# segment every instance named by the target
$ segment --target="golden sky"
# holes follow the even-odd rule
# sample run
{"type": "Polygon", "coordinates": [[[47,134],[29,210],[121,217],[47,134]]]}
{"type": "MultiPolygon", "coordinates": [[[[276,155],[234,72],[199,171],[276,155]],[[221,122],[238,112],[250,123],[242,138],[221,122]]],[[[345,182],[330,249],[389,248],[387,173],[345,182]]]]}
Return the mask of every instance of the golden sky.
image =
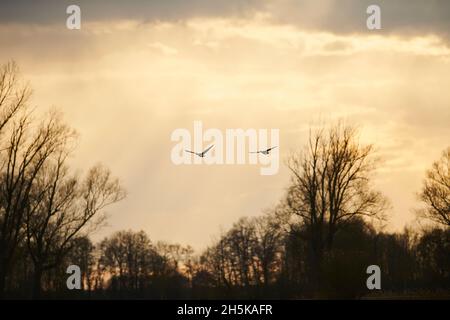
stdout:
{"type": "MultiPolygon", "coordinates": [[[[334,11],[336,1],[326,1],[319,6],[313,1],[301,1],[303,11],[288,10],[294,1],[271,1],[262,6],[253,1],[238,1],[231,7],[218,0],[216,8],[198,0],[193,9],[173,0],[171,6],[157,7],[158,1],[152,2],[156,11],[148,18],[137,8],[123,11],[93,8],[94,15],[82,8],[82,30],[66,30],[64,9],[44,16],[38,10],[34,18],[22,0],[16,6],[6,0],[5,9],[16,9],[17,18],[0,14],[0,63],[14,58],[35,92],[31,103],[43,111],[54,105],[64,111],[65,118],[81,135],[73,161],[74,167],[81,171],[98,162],[106,164],[121,179],[129,194],[125,200],[109,209],[109,226],[97,234],[98,238],[120,229],[146,230],[152,239],[178,242],[202,248],[217,234],[242,216],[254,216],[275,205],[282,196],[290,178],[286,168],[282,163],[278,175],[260,176],[258,166],[245,165],[199,166],[174,166],[169,157],[174,144],[170,139],[171,132],[178,127],[192,129],[194,120],[202,120],[204,128],[275,128],[280,129],[280,155],[282,159],[305,143],[310,126],[342,119],[361,128],[363,141],[375,144],[384,163],[375,176],[376,185],[392,201],[388,230],[398,230],[414,222],[413,209],[420,206],[415,195],[420,189],[424,172],[450,143],[450,45],[446,20],[433,18],[440,10],[421,10],[417,1],[412,1],[414,17],[399,17],[397,23],[389,7],[381,9],[388,19],[382,30],[368,32],[365,28],[365,10],[358,4],[351,8],[352,1],[345,1],[352,15],[334,11]]],[[[392,12],[401,12],[396,6],[392,12]]]]}

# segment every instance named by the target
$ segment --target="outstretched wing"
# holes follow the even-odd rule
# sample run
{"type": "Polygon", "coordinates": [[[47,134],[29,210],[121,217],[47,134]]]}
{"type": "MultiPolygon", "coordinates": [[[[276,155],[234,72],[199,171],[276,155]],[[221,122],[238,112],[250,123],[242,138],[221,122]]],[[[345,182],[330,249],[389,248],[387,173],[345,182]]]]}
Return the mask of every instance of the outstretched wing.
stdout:
{"type": "Polygon", "coordinates": [[[266,150],[268,152],[276,148],[277,148],[277,146],[273,146],[275,147],[272,147],[266,150]]]}
{"type": "Polygon", "coordinates": [[[185,150],[185,152],[192,153],[193,154],[197,154],[194,152],[189,150],[185,150]]]}
{"type": "Polygon", "coordinates": [[[207,148],[207,149],[202,152],[203,156],[204,155],[215,145],[211,145],[211,146],[207,148]]]}

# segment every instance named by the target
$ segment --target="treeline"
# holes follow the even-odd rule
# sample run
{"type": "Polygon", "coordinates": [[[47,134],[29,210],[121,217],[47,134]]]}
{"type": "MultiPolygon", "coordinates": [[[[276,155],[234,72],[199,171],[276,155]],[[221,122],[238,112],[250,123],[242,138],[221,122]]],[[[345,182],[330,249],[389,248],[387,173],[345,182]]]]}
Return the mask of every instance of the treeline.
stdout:
{"type": "Polygon", "coordinates": [[[95,244],[90,239],[91,233],[103,225],[105,217],[103,208],[125,198],[125,192],[116,178],[102,165],[93,166],[83,178],[73,172],[67,164],[76,135],[55,112],[49,113],[40,120],[35,118],[27,105],[30,93],[29,88],[18,80],[16,64],[8,63],[0,68],[0,297],[5,298],[149,298],[153,299],[200,298],[353,298],[381,295],[417,295],[421,297],[450,297],[450,147],[426,174],[419,198],[424,205],[418,212],[418,218],[433,224],[421,231],[409,229],[397,234],[384,233],[382,227],[389,215],[389,199],[372,186],[372,177],[379,164],[372,145],[360,144],[356,128],[341,123],[310,132],[309,141],[303,149],[291,155],[286,163],[292,175],[285,194],[273,209],[260,217],[240,219],[203,252],[195,254],[191,247],[152,241],[145,232],[119,231],[95,244]],[[368,291],[366,268],[377,264],[381,270],[381,291],[368,291]],[[66,270],[69,265],[78,265],[81,271],[81,290],[69,290],[66,283],[68,276],[66,270]]]}
{"type": "MultiPolygon", "coordinates": [[[[228,298],[355,298],[375,296],[380,294],[404,297],[449,297],[450,283],[450,231],[439,228],[433,228],[419,234],[406,230],[402,233],[390,234],[376,231],[367,223],[357,218],[337,232],[333,249],[324,256],[322,277],[319,290],[311,269],[312,253],[306,241],[308,230],[300,225],[294,230],[285,230],[274,214],[262,217],[241,219],[216,242],[200,255],[195,255],[192,248],[161,242],[153,243],[144,232],[123,231],[117,232],[95,245],[87,238],[78,238],[73,248],[57,268],[45,273],[41,283],[47,298],[143,298],[152,299],[205,298],[209,299],[228,298]],[[375,264],[381,267],[382,293],[371,293],[366,286],[366,267],[375,264]],[[82,271],[82,290],[68,291],[66,267],[73,264],[78,265],[82,271]]],[[[32,292],[33,282],[33,264],[30,257],[25,254],[15,268],[11,280],[10,297],[29,298],[32,292]]]]}
{"type": "MultiPolygon", "coordinates": [[[[41,282],[47,297],[112,298],[150,298],[154,299],[183,298],[327,298],[395,297],[437,298],[450,297],[450,229],[447,223],[449,211],[445,206],[450,194],[448,189],[450,154],[447,149],[426,174],[424,185],[419,197],[425,205],[417,217],[433,221],[432,225],[421,230],[406,229],[401,233],[385,233],[381,227],[389,209],[388,200],[370,186],[370,175],[376,164],[370,157],[372,146],[359,146],[355,129],[340,125],[312,134],[309,144],[301,155],[293,155],[289,162],[292,179],[285,196],[276,207],[260,217],[242,218],[202,253],[194,255],[193,248],[159,242],[154,243],[144,232],[123,231],[117,232],[94,245],[87,237],[76,237],[70,251],[52,272],[46,272],[41,282]],[[72,264],[80,265],[82,272],[82,291],[67,291],[65,268],[72,264]],[[366,287],[367,269],[372,264],[381,268],[382,291],[371,291],[366,287]]],[[[29,251],[23,249],[20,266],[13,274],[14,292],[27,293],[35,272],[29,251]]]]}

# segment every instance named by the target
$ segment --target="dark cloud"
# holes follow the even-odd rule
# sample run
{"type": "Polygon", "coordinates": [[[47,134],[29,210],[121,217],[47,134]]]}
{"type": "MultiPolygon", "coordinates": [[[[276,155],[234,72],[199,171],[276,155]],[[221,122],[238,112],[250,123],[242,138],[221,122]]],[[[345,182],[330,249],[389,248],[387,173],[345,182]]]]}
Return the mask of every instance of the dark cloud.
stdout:
{"type": "Polygon", "coordinates": [[[450,0],[324,0],[320,1],[310,0],[134,0],[127,1],[117,0],[2,0],[0,3],[0,23],[30,23],[43,24],[65,22],[66,15],[65,10],[68,5],[77,4],[81,6],[83,21],[100,21],[122,19],[132,19],[146,22],[159,21],[172,21],[183,20],[195,17],[213,17],[250,16],[258,12],[264,12],[270,14],[274,22],[294,25],[302,29],[326,31],[337,33],[358,33],[369,32],[366,27],[366,10],[369,5],[376,4],[382,8],[382,29],[381,33],[422,34],[434,33],[450,39],[450,0]]]}
{"type": "Polygon", "coordinates": [[[82,10],[82,16],[84,21],[96,21],[122,19],[136,19],[146,21],[152,21],[181,20],[194,17],[203,16],[230,16],[245,15],[259,9],[264,5],[264,1],[260,0],[151,0],[132,0],[128,1],[120,0],[2,0],[0,3],[0,22],[35,23],[40,24],[53,23],[59,21],[65,21],[66,14],[65,11],[68,5],[75,4],[80,6],[82,10]]]}
{"type": "Polygon", "coordinates": [[[269,10],[274,13],[274,19],[279,22],[292,24],[305,29],[322,30],[331,31],[335,33],[353,33],[370,32],[366,27],[366,20],[368,16],[366,12],[367,7],[374,4],[379,6],[381,10],[382,30],[377,32],[389,33],[416,34],[434,33],[448,37],[450,33],[450,0],[431,0],[427,1],[419,0],[328,0],[320,1],[294,0],[280,0],[280,6],[275,1],[270,5],[269,10]]]}

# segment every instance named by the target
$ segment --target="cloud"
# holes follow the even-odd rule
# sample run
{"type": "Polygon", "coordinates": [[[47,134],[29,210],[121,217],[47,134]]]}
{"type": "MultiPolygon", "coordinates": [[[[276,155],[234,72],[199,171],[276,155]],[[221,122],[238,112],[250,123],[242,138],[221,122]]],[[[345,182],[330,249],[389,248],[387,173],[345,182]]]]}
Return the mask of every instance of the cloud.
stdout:
{"type": "Polygon", "coordinates": [[[147,45],[148,47],[156,50],[166,55],[174,55],[178,54],[178,50],[172,47],[166,45],[160,42],[154,42],[156,43],[151,43],[147,45]]]}
{"type": "Polygon", "coordinates": [[[2,0],[0,3],[0,20],[4,23],[19,23],[42,24],[65,22],[66,16],[66,9],[68,5],[75,4],[79,5],[81,9],[83,21],[91,22],[95,21],[126,20],[139,20],[145,22],[185,20],[196,17],[243,16],[259,9],[264,6],[264,1],[256,0],[221,0],[217,1],[207,0],[134,0],[130,1],[116,0],[79,0],[75,1],[71,0],[2,0]]]}
{"type": "Polygon", "coordinates": [[[367,33],[366,22],[367,17],[366,10],[369,5],[376,4],[380,6],[382,11],[382,31],[376,31],[382,34],[396,33],[406,35],[428,34],[432,33],[450,40],[450,0],[399,0],[395,1],[379,0],[324,0],[320,1],[310,0],[156,0],[143,0],[124,1],[118,0],[98,0],[94,1],[86,0],[1,0],[0,5],[0,22],[5,23],[43,24],[60,23],[64,25],[66,17],[65,9],[70,4],[79,4],[82,10],[82,18],[84,22],[92,22],[118,20],[136,20],[142,22],[184,21],[195,18],[228,18],[243,17],[250,18],[256,15],[263,15],[269,18],[273,23],[284,24],[289,24],[304,30],[323,31],[337,33],[367,33]]]}
{"type": "Polygon", "coordinates": [[[420,0],[377,1],[371,0],[329,0],[319,1],[280,0],[271,3],[268,7],[268,11],[272,12],[273,19],[278,22],[292,24],[308,30],[325,30],[336,33],[366,33],[371,32],[366,27],[366,21],[367,17],[366,10],[369,5],[375,4],[379,5],[381,9],[382,33],[422,34],[433,33],[449,37],[450,27],[450,2],[445,0],[424,1],[420,0]]]}

